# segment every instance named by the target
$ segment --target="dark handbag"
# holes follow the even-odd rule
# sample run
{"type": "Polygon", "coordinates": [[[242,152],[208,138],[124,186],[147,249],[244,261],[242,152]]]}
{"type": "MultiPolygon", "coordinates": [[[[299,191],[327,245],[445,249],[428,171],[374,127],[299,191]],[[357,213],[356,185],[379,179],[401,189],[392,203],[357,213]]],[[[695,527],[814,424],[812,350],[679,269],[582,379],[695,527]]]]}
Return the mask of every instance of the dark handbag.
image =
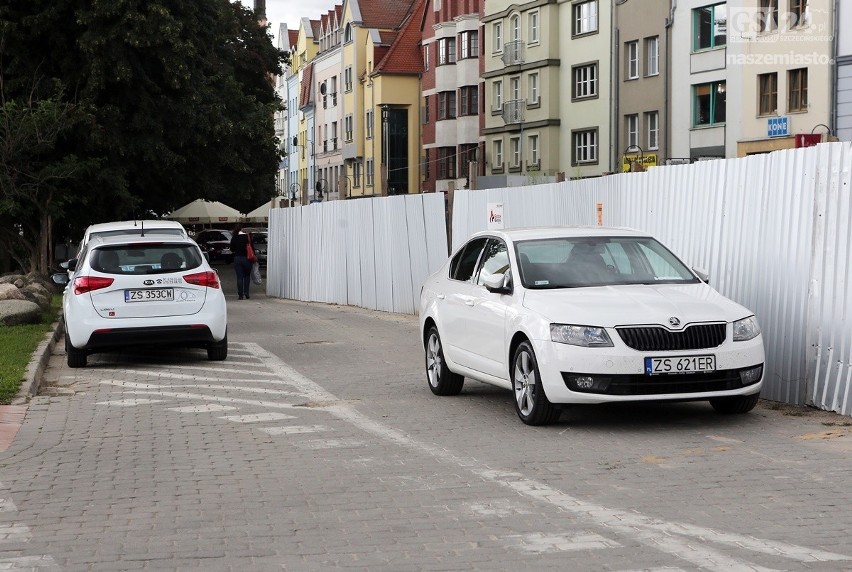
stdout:
{"type": "Polygon", "coordinates": [[[253,248],[251,242],[249,235],[247,235],[246,255],[249,262],[255,262],[257,259],[253,248]]]}

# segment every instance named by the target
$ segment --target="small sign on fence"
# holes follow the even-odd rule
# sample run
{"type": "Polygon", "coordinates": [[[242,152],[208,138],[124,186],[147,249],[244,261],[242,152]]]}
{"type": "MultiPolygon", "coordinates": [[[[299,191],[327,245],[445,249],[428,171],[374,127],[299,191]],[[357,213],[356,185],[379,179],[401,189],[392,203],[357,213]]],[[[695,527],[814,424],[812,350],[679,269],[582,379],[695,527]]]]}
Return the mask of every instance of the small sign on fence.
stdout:
{"type": "Polygon", "coordinates": [[[487,203],[488,217],[488,224],[487,228],[491,230],[504,228],[503,219],[503,203],[487,203]]]}

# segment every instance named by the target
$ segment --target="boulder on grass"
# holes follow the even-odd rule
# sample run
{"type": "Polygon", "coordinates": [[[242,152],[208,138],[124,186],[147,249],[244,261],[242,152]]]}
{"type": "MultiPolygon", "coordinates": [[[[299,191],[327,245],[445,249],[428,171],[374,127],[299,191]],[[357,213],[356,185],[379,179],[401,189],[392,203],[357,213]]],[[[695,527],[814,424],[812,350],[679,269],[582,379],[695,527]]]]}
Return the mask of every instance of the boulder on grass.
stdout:
{"type": "Polygon", "coordinates": [[[24,294],[13,284],[7,284],[0,284],[0,301],[5,300],[25,300],[26,298],[24,294]]]}
{"type": "Polygon", "coordinates": [[[44,287],[37,283],[33,283],[23,287],[20,291],[26,299],[36,303],[44,310],[50,309],[51,303],[51,295],[44,287]]]}
{"type": "Polygon", "coordinates": [[[0,324],[7,326],[22,324],[33,324],[41,322],[43,311],[36,303],[26,300],[4,300],[0,302],[0,324]]]}

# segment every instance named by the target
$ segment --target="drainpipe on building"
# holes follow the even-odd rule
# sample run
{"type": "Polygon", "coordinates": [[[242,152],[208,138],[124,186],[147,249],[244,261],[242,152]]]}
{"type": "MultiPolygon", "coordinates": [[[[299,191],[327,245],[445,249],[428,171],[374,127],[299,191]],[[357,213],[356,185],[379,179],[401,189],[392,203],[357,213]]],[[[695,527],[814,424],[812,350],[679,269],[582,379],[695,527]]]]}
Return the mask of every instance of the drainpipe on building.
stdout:
{"type": "Polygon", "coordinates": [[[832,44],[832,58],[831,62],[832,68],[832,83],[830,93],[830,114],[829,118],[830,134],[837,136],[837,95],[839,80],[839,69],[837,61],[838,57],[838,41],[840,0],[835,0],[834,5],[834,10],[832,16],[832,27],[833,31],[832,44]]]}
{"type": "Polygon", "coordinates": [[[671,29],[673,25],[674,17],[677,6],[677,0],[672,0],[669,17],[665,21],[666,39],[666,62],[664,104],[666,141],[665,142],[665,161],[671,157],[671,151],[670,98],[671,82],[670,78],[671,70],[671,29]]]}

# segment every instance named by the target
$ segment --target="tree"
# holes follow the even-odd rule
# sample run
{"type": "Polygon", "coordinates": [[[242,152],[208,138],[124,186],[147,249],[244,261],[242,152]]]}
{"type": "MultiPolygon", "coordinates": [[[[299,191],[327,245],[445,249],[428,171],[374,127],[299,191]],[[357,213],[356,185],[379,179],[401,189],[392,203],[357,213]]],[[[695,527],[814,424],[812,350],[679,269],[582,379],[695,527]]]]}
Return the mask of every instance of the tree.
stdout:
{"type": "Polygon", "coordinates": [[[0,244],[26,272],[48,273],[52,259],[53,235],[53,220],[62,216],[62,209],[71,196],[63,192],[63,185],[76,178],[80,178],[95,167],[96,160],[82,160],[72,153],[61,151],[63,138],[79,126],[91,122],[92,117],[83,106],[54,99],[28,100],[24,102],[10,101],[3,97],[2,80],[0,75],[0,221],[7,224],[0,224],[0,244]]]}

